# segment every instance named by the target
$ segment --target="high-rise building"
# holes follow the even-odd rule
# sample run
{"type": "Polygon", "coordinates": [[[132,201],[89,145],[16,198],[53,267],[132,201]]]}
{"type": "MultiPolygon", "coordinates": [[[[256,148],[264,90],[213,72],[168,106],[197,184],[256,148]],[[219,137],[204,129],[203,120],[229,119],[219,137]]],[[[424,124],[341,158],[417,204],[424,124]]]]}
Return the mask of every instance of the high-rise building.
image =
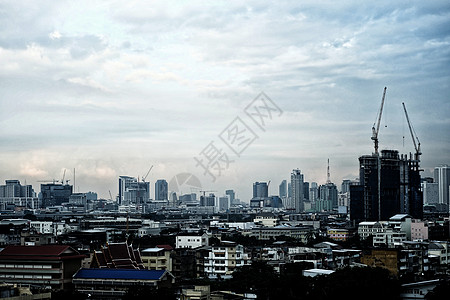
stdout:
{"type": "Polygon", "coordinates": [[[163,179],[160,179],[155,182],[155,200],[168,200],[168,185],[167,181],[163,179]]]}
{"type": "Polygon", "coordinates": [[[235,200],[235,194],[234,190],[226,190],[225,193],[229,198],[230,203],[229,201],[230,206],[237,204],[235,200]]]}
{"type": "Polygon", "coordinates": [[[434,205],[439,204],[439,187],[438,183],[423,182],[422,184],[423,196],[424,204],[430,205],[434,205]]]}
{"type": "Polygon", "coordinates": [[[304,210],[304,176],[299,169],[294,169],[291,174],[291,184],[292,202],[297,213],[305,211],[304,210]]]}
{"type": "Polygon", "coordinates": [[[399,213],[411,215],[414,218],[421,219],[423,214],[423,197],[420,188],[420,182],[419,165],[417,160],[409,159],[404,155],[399,156],[398,151],[394,150],[382,150],[380,155],[364,155],[359,158],[360,164],[360,183],[362,189],[356,188],[359,186],[350,186],[350,199],[351,219],[357,221],[372,221],[387,220],[394,215],[399,213]]]}
{"type": "Polygon", "coordinates": [[[224,211],[228,210],[229,206],[229,199],[226,195],[226,197],[219,197],[218,201],[219,207],[219,211],[224,211]]]}
{"type": "Polygon", "coordinates": [[[19,180],[6,180],[4,185],[0,185],[0,209],[5,210],[14,209],[14,207],[39,208],[39,202],[33,189],[31,185],[21,185],[19,180]]]}
{"type": "Polygon", "coordinates": [[[450,178],[450,169],[448,165],[443,165],[436,167],[434,170],[434,182],[438,184],[439,194],[439,204],[443,205],[447,207],[447,212],[450,205],[449,200],[450,178]]]}
{"type": "Polygon", "coordinates": [[[200,206],[205,207],[203,206],[207,206],[214,207],[215,205],[215,198],[216,198],[214,194],[212,193],[210,193],[209,196],[205,196],[205,195],[200,196],[200,206]]]}
{"type": "Polygon", "coordinates": [[[338,205],[338,194],[336,185],[330,182],[319,186],[319,196],[317,200],[315,202],[315,210],[318,211],[332,211],[333,209],[337,209],[338,205]]]}
{"type": "Polygon", "coordinates": [[[250,206],[255,208],[260,207],[264,207],[264,201],[268,200],[269,199],[268,192],[268,186],[267,182],[255,182],[253,185],[253,196],[251,200],[250,201],[250,206]]]}
{"type": "Polygon", "coordinates": [[[136,178],[128,176],[119,176],[119,205],[141,205],[149,202],[150,195],[150,189],[149,182],[139,182],[136,178]]]}
{"type": "Polygon", "coordinates": [[[50,183],[46,184],[41,184],[41,191],[39,195],[40,200],[44,208],[51,206],[60,205],[63,203],[68,203],[69,199],[73,192],[73,186],[68,184],[50,183]]]}
{"type": "Polygon", "coordinates": [[[268,196],[268,184],[265,182],[255,182],[253,185],[253,198],[267,198],[268,196]]]}
{"type": "Polygon", "coordinates": [[[281,199],[285,199],[283,198],[287,197],[287,182],[288,181],[284,180],[280,183],[279,188],[279,196],[281,199]]]}
{"type": "Polygon", "coordinates": [[[315,182],[311,182],[309,192],[309,199],[314,205],[314,203],[318,198],[319,197],[318,184],[315,182]]]}

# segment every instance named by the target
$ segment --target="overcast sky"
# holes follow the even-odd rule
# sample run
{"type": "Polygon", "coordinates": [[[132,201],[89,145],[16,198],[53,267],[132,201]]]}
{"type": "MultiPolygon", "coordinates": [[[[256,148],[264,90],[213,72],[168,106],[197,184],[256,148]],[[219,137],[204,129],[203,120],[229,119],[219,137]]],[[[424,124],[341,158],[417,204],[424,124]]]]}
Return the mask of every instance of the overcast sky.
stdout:
{"type": "MultiPolygon", "coordinates": [[[[291,169],[298,168],[305,174],[305,180],[326,183],[327,159],[330,159],[331,180],[339,186],[342,180],[358,177],[359,156],[373,153],[372,127],[376,119],[385,85],[387,89],[379,136],[380,149],[395,149],[403,153],[415,152],[402,107],[404,101],[411,121],[421,143],[423,175],[428,175],[435,166],[450,163],[450,5],[449,1],[277,1],[275,5],[265,1],[173,1],[2,1],[0,5],[0,180],[18,179],[40,191],[39,181],[63,178],[72,180],[76,169],[76,192],[96,191],[103,198],[118,194],[118,175],[141,177],[154,165],[146,180],[151,182],[153,197],[155,180],[164,178],[168,181],[179,173],[192,173],[200,180],[202,188],[223,196],[225,189],[235,189],[238,197],[248,202],[254,181],[271,181],[270,194],[278,194],[278,186],[282,179],[290,180],[291,169]],[[205,163],[211,158],[210,173],[204,171],[194,158],[205,163]],[[251,113],[254,107],[260,108],[259,116],[251,113]],[[265,102],[267,106],[254,106],[265,102]]],[[[187,185],[180,192],[189,193],[191,188],[187,185]]]]}

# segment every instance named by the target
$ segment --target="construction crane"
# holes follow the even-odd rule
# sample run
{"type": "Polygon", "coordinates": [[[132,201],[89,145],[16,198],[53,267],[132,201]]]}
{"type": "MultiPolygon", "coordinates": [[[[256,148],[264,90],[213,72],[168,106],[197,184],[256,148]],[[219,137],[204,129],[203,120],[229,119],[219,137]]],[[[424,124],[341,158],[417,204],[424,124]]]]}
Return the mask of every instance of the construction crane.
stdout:
{"type": "Polygon", "coordinates": [[[383,108],[385,100],[386,91],[387,87],[385,87],[384,90],[381,103],[380,110],[379,110],[376,123],[373,124],[372,131],[372,136],[371,138],[374,142],[375,154],[378,155],[378,142],[379,144],[378,138],[379,130],[381,119],[383,108]]]}
{"type": "Polygon", "coordinates": [[[64,169],[63,175],[61,180],[61,184],[64,184],[65,175],[66,171],[66,169],[64,169]]]}
{"type": "Polygon", "coordinates": [[[409,128],[414,146],[416,152],[415,153],[415,160],[420,161],[420,155],[422,154],[420,148],[420,142],[410,122],[406,108],[406,107],[403,101],[402,103],[409,128]],[[416,138],[417,140],[417,145],[416,142],[416,138]]]}
{"type": "Polygon", "coordinates": [[[145,180],[149,174],[153,167],[153,165],[152,165],[145,176],[142,177],[142,182],[145,182],[145,180]]]}

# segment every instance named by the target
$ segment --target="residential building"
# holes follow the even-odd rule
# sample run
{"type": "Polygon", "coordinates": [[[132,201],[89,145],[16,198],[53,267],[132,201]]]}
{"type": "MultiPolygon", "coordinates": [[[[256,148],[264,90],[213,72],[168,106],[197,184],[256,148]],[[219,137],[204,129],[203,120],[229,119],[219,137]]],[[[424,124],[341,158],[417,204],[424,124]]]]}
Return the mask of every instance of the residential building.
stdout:
{"type": "Polygon", "coordinates": [[[303,226],[299,227],[289,226],[279,225],[281,226],[269,227],[255,227],[250,230],[247,235],[256,237],[257,239],[264,240],[268,240],[272,239],[275,240],[281,236],[285,236],[300,240],[301,242],[308,243],[308,238],[314,230],[311,226],[303,226]]]}
{"type": "Polygon", "coordinates": [[[192,249],[204,246],[208,246],[209,244],[209,239],[207,234],[203,233],[202,235],[194,235],[196,234],[188,235],[182,235],[184,234],[177,235],[176,240],[176,248],[190,248],[192,249]]]}
{"type": "Polygon", "coordinates": [[[230,278],[235,269],[242,266],[250,264],[249,256],[244,252],[244,247],[240,245],[233,242],[223,241],[219,245],[213,246],[209,255],[205,259],[204,267],[206,276],[213,278],[230,278]]]}
{"type": "Polygon", "coordinates": [[[0,281],[13,284],[27,284],[45,289],[53,289],[57,290],[70,289],[72,282],[72,277],[80,267],[82,260],[86,257],[69,246],[63,245],[24,246],[15,246],[6,246],[0,253],[0,281]]]}
{"type": "Polygon", "coordinates": [[[173,250],[171,246],[167,245],[162,246],[158,246],[153,248],[147,248],[140,251],[141,257],[144,267],[150,270],[168,270],[170,273],[172,270],[172,254],[173,250]]]}
{"type": "Polygon", "coordinates": [[[344,241],[348,240],[350,234],[348,229],[340,228],[329,228],[327,231],[327,237],[333,240],[338,241],[344,241]]]}

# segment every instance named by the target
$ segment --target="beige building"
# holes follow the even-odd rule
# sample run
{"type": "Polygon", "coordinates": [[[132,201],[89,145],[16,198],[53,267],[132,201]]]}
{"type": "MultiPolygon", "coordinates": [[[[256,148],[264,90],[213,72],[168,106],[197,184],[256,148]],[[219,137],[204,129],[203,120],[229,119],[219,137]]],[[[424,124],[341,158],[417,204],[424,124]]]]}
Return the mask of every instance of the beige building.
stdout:
{"type": "Polygon", "coordinates": [[[170,272],[172,271],[172,251],[171,247],[167,246],[163,247],[148,248],[141,251],[141,258],[144,265],[146,269],[153,270],[166,270],[170,272]]]}
{"type": "Polygon", "coordinates": [[[222,241],[219,245],[212,247],[211,251],[207,257],[205,257],[204,265],[205,273],[208,277],[213,278],[219,277],[224,278],[232,277],[231,275],[237,267],[239,267],[250,264],[250,261],[247,254],[244,251],[244,247],[233,242],[222,241]]]}

